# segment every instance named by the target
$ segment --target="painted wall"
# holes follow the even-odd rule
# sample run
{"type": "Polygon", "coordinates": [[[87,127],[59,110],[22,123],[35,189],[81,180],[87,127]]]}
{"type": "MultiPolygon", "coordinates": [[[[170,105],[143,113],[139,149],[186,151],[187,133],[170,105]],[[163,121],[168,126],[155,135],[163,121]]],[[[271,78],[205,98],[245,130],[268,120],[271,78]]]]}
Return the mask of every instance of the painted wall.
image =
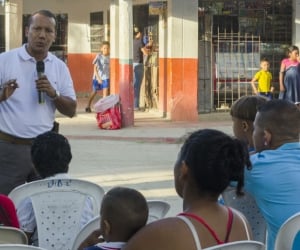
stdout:
{"type": "Polygon", "coordinates": [[[126,127],[129,126],[133,126],[134,122],[133,101],[133,92],[134,94],[133,85],[133,70],[132,66],[133,44],[133,40],[128,38],[131,38],[133,33],[133,15],[132,0],[119,0],[119,23],[115,23],[119,28],[119,66],[119,76],[120,98],[121,102],[122,122],[122,126],[126,127]]]}
{"type": "MultiPolygon", "coordinates": [[[[198,120],[197,102],[198,74],[198,5],[197,1],[168,0],[168,8],[165,16],[160,16],[159,27],[159,111],[174,121],[194,121],[198,120]]],[[[123,58],[120,53],[124,47],[122,44],[113,41],[113,45],[118,49],[119,61],[116,55],[111,54],[112,72],[118,72],[121,78],[116,78],[115,86],[118,86],[118,80],[122,82],[120,70],[123,58]]],[[[128,30],[124,22],[121,23],[113,16],[111,30],[115,29],[128,30]]],[[[116,9],[120,2],[116,0],[112,2],[111,13],[117,13],[116,9]]],[[[113,40],[119,36],[121,39],[122,33],[115,32],[110,38],[113,40]]],[[[126,14],[119,10],[119,18],[126,14]]],[[[138,2],[132,1],[133,4],[138,2]]]]}
{"type": "MultiPolygon", "coordinates": [[[[165,16],[160,16],[159,31],[160,39],[159,54],[160,52],[159,67],[159,107],[160,111],[173,120],[198,120],[198,115],[197,111],[198,53],[198,2],[193,0],[186,1],[178,0],[168,0],[168,9],[165,16]]],[[[68,13],[68,64],[73,78],[76,91],[79,95],[83,93],[88,94],[91,89],[92,67],[91,63],[95,55],[90,52],[90,33],[89,25],[91,12],[104,11],[104,21],[106,24],[107,18],[107,11],[110,10],[111,14],[111,22],[119,24],[119,17],[123,14],[119,12],[119,0],[84,0],[86,1],[78,0],[15,0],[23,2],[23,14],[29,14],[39,9],[48,9],[55,13],[68,13]]],[[[111,25],[110,29],[112,45],[111,47],[112,87],[112,93],[119,93],[119,83],[121,76],[120,68],[121,62],[120,58],[119,25],[111,25]]],[[[147,0],[131,0],[132,5],[145,4],[150,2],[147,0]]]]}
{"type": "Polygon", "coordinates": [[[192,1],[170,0],[168,4],[167,51],[167,62],[162,58],[160,58],[160,68],[164,68],[164,72],[160,72],[160,79],[165,78],[167,89],[167,115],[173,120],[187,120],[192,121],[198,119],[197,102],[198,74],[198,5],[197,1],[192,1]],[[164,77],[167,73],[167,79],[164,77]]]}
{"type": "Polygon", "coordinates": [[[120,88],[119,83],[119,3],[118,5],[119,0],[111,0],[110,12],[111,18],[110,17],[111,22],[110,37],[110,46],[111,50],[110,55],[110,69],[112,73],[111,72],[110,79],[110,92],[114,94],[119,93],[120,88]]]}

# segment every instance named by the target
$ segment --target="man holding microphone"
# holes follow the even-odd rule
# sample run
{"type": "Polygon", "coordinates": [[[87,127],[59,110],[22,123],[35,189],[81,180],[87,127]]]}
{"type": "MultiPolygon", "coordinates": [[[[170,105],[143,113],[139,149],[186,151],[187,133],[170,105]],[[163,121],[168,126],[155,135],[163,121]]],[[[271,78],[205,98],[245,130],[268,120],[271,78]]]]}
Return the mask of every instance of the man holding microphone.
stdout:
{"type": "Polygon", "coordinates": [[[30,16],[26,30],[27,43],[19,48],[0,54],[0,193],[7,194],[15,187],[28,181],[36,179],[35,172],[31,161],[30,154],[31,143],[37,135],[52,130],[54,122],[56,109],[61,113],[69,117],[73,117],[76,112],[76,96],[69,70],[65,63],[49,52],[49,48],[55,40],[56,36],[56,22],[55,17],[49,10],[40,10],[30,16]]]}

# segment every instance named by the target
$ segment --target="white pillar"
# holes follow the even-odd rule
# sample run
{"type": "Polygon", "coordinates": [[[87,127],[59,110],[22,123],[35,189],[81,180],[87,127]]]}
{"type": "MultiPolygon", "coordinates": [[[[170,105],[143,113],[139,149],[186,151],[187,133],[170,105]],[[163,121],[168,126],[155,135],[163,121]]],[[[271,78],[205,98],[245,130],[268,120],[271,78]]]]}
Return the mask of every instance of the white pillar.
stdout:
{"type": "Polygon", "coordinates": [[[176,58],[196,58],[198,55],[198,11],[194,11],[198,9],[198,3],[195,1],[169,0],[168,5],[169,12],[168,23],[168,46],[169,52],[168,50],[169,57],[176,58]]]}
{"type": "Polygon", "coordinates": [[[168,47],[168,24],[167,26],[168,15],[167,8],[163,14],[159,16],[159,63],[159,81],[158,79],[159,83],[158,85],[159,89],[159,109],[162,114],[163,118],[167,116],[167,78],[166,80],[167,73],[167,69],[168,47]]]}
{"type": "Polygon", "coordinates": [[[133,51],[132,47],[133,29],[133,23],[132,4],[132,0],[119,0],[119,55],[120,61],[125,60],[127,64],[128,63],[127,59],[132,59],[132,55],[133,51]]]}
{"type": "Polygon", "coordinates": [[[292,43],[299,47],[300,47],[300,0],[293,0],[293,16],[292,21],[293,19],[292,36],[292,43]]]}
{"type": "Polygon", "coordinates": [[[198,1],[168,0],[168,40],[167,44],[168,64],[168,71],[166,72],[168,75],[167,85],[168,89],[167,98],[167,115],[173,120],[197,121],[198,117],[197,103],[198,81],[198,1]]]}
{"type": "Polygon", "coordinates": [[[20,32],[22,29],[22,22],[23,4],[23,0],[14,0],[12,1],[6,1],[5,6],[5,44],[6,50],[10,50],[14,48],[19,47],[22,43],[22,32],[20,32]]]}
{"type": "Polygon", "coordinates": [[[121,100],[122,120],[122,127],[132,126],[134,122],[133,103],[133,76],[132,72],[133,42],[133,25],[132,4],[132,0],[119,0],[119,53],[120,73],[119,71],[120,79],[120,96],[121,100]]]}
{"type": "Polygon", "coordinates": [[[118,0],[111,0],[110,9],[110,57],[113,58],[119,58],[119,9],[118,0]]]}

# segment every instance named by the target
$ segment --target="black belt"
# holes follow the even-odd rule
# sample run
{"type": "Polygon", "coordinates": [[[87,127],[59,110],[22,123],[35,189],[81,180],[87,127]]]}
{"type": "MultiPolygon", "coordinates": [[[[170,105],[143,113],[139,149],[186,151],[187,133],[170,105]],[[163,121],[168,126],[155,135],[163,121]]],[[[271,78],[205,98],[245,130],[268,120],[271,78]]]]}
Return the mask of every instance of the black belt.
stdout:
{"type": "Polygon", "coordinates": [[[260,92],[258,93],[266,95],[271,94],[271,92],[260,92]]]}
{"type": "Polygon", "coordinates": [[[27,145],[31,145],[33,142],[34,138],[22,138],[13,136],[9,134],[4,133],[0,131],[0,140],[6,141],[13,144],[27,145]]]}

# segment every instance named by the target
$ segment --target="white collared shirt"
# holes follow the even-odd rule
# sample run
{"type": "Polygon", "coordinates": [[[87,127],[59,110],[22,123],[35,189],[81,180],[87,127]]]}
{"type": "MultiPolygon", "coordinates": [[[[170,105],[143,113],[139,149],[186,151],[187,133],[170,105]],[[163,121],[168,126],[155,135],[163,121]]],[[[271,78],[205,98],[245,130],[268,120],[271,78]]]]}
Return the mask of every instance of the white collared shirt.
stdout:
{"type": "MultiPolygon", "coordinates": [[[[19,87],[14,92],[7,100],[0,102],[0,131],[19,137],[26,138],[32,138],[42,133],[52,129],[55,116],[55,112],[56,108],[52,99],[45,94],[45,103],[41,104],[38,103],[38,92],[36,88],[37,73],[36,66],[36,60],[26,52],[25,43],[22,47],[0,54],[0,86],[11,79],[15,79],[19,87]]],[[[44,59],[45,69],[45,74],[53,87],[63,96],[68,96],[76,101],[76,96],[71,76],[69,70],[64,62],[48,51],[48,56],[44,59]]]]}

